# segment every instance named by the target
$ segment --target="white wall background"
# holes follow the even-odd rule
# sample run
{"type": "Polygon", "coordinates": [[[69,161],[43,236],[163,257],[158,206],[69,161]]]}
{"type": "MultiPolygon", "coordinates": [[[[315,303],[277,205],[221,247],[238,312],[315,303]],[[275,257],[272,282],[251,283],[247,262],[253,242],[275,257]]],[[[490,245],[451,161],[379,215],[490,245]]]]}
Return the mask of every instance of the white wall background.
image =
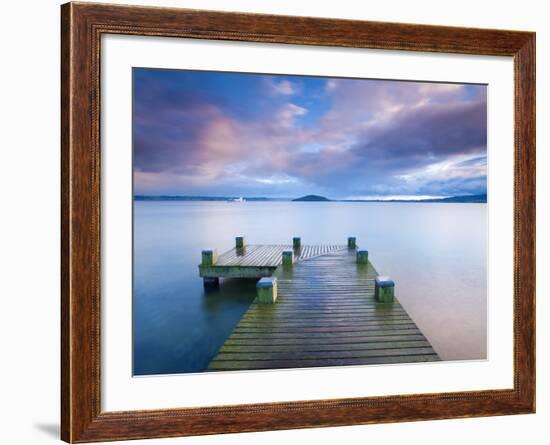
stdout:
{"type": "MultiPolygon", "coordinates": [[[[2,343],[0,373],[1,424],[0,439],[1,443],[38,445],[58,441],[59,382],[59,0],[28,0],[23,2],[7,2],[2,6],[0,89],[0,156],[0,192],[3,198],[0,238],[0,326],[2,343]]],[[[526,441],[533,444],[547,443],[550,418],[550,370],[548,340],[550,336],[550,306],[544,298],[550,294],[550,277],[542,272],[550,266],[550,231],[546,230],[550,206],[544,192],[550,188],[550,178],[543,170],[550,162],[549,146],[550,130],[546,123],[550,118],[550,42],[549,13],[544,2],[533,0],[511,1],[507,0],[444,2],[432,0],[391,0],[372,2],[341,0],[328,2],[300,0],[181,0],[117,0],[126,3],[296,15],[320,16],[400,22],[529,30],[537,32],[538,200],[538,397],[537,415],[423,422],[175,439],[152,440],[146,443],[203,444],[251,444],[261,441],[265,444],[301,442],[332,443],[366,443],[452,444],[477,443],[483,440],[506,445],[526,441]]]]}

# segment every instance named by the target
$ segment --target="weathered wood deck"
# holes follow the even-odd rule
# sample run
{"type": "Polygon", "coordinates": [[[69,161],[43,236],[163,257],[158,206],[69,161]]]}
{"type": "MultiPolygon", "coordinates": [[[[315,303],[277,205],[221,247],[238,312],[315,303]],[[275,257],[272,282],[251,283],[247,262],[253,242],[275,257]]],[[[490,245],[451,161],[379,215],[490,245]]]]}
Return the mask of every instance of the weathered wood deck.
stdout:
{"type": "Polygon", "coordinates": [[[281,264],[282,252],[286,250],[293,250],[295,255],[295,261],[299,261],[326,254],[330,252],[347,248],[345,245],[304,245],[298,249],[293,249],[293,245],[247,245],[243,248],[234,248],[220,255],[214,265],[209,266],[199,265],[200,277],[218,277],[241,278],[250,278],[268,276],[272,275],[277,267],[281,264]]]}
{"type": "MultiPolygon", "coordinates": [[[[261,304],[254,302],[209,365],[211,371],[292,368],[422,362],[439,360],[438,356],[428,341],[397,300],[392,303],[376,303],[374,296],[374,279],[377,274],[371,263],[364,265],[356,264],[356,250],[341,246],[303,259],[290,268],[279,266],[273,274],[277,277],[278,296],[276,304],[261,304]]],[[[280,251],[289,247],[281,246],[280,251]]]]}

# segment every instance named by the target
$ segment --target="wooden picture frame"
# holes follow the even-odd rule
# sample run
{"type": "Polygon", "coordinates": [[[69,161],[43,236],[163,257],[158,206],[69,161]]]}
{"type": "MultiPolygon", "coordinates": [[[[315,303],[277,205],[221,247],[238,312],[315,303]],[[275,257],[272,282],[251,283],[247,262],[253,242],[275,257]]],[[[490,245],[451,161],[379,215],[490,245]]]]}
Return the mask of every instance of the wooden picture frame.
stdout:
{"type": "Polygon", "coordinates": [[[299,428],[529,413],[535,412],[535,33],[524,32],[296,17],[83,3],[69,3],[61,6],[61,111],[61,172],[62,231],[61,272],[61,437],[69,443],[299,428]],[[119,34],[346,47],[506,56],[513,56],[515,75],[515,115],[514,314],[514,389],[273,403],[197,408],[102,413],[100,401],[100,304],[100,111],[100,39],[103,34],[119,34]]]}

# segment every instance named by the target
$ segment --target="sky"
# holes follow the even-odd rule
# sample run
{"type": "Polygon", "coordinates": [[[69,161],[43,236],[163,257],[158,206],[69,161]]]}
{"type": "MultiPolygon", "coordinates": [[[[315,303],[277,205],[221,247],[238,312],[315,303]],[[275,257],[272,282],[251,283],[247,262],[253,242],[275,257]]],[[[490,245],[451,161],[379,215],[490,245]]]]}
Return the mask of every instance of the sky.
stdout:
{"type": "Polygon", "coordinates": [[[403,199],[484,194],[487,187],[487,147],[486,86],[482,85],[234,73],[133,68],[133,116],[134,194],[152,195],[227,196],[293,198],[308,194],[317,194],[333,199],[403,199]]]}

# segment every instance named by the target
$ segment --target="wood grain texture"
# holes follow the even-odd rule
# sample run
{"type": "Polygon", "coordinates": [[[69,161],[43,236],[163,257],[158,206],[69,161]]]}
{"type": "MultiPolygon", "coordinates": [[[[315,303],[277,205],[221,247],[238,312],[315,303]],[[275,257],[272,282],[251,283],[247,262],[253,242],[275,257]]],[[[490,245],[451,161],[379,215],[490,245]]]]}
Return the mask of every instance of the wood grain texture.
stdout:
{"type": "Polygon", "coordinates": [[[61,436],[67,442],[83,442],[329,426],[464,417],[532,413],[535,406],[535,33],[311,18],[228,13],[177,9],[71,3],[62,6],[61,84],[62,118],[61,141],[61,232],[61,356],[61,436]],[[100,192],[99,99],[100,38],[103,33],[296,44],[510,56],[515,60],[515,139],[514,360],[514,388],[486,391],[309,401],[217,407],[123,412],[100,412],[100,192]]]}
{"type": "MultiPolygon", "coordinates": [[[[292,245],[249,245],[242,249],[238,249],[234,248],[222,254],[216,262],[216,266],[242,266],[265,267],[277,267],[281,264],[283,251],[293,251],[292,245]]],[[[348,248],[343,245],[304,245],[294,252],[295,256],[295,261],[300,261],[322,255],[332,251],[348,248]]]]}
{"type": "MultiPolygon", "coordinates": [[[[242,249],[234,248],[220,255],[214,265],[199,265],[199,273],[200,277],[258,278],[271,276],[282,262],[282,252],[294,249],[291,245],[249,245],[242,249]]],[[[330,251],[348,249],[343,245],[305,245],[298,249],[294,250],[294,260],[298,262],[307,259],[324,254],[330,251]]]]}

